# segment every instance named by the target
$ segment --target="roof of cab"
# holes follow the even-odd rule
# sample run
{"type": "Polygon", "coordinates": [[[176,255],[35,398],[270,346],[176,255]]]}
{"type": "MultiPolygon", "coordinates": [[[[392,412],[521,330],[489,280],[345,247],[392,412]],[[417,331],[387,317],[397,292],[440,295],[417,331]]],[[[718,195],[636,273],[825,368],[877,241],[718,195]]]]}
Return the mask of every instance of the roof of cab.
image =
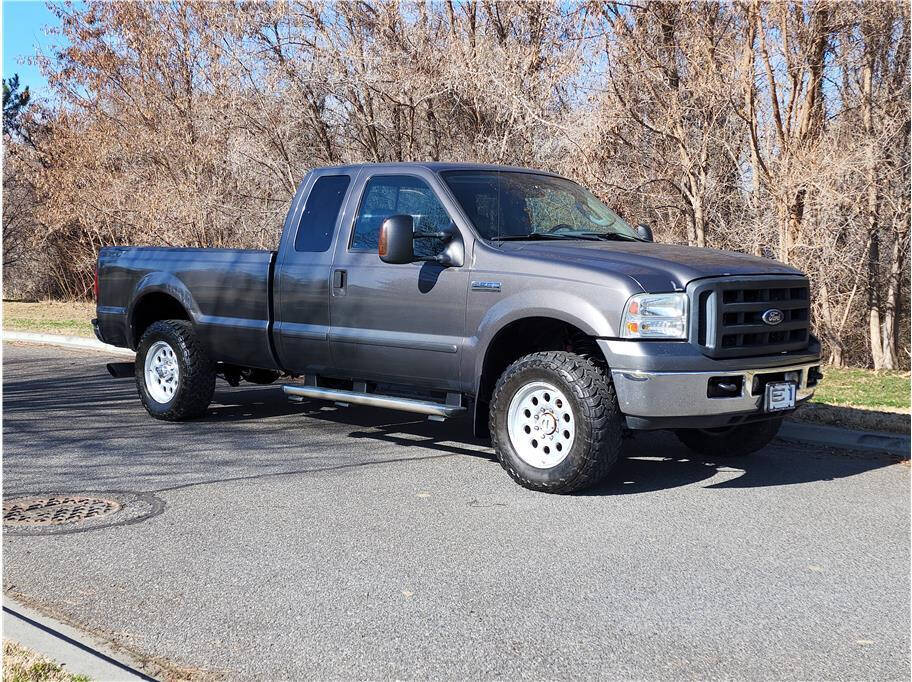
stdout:
{"type": "Polygon", "coordinates": [[[436,172],[459,170],[480,170],[510,172],[521,172],[542,174],[562,177],[557,174],[547,171],[530,168],[490,164],[472,163],[438,162],[385,162],[383,163],[365,163],[318,167],[312,170],[343,170],[352,171],[364,168],[373,168],[391,171],[403,171],[417,168],[421,168],[436,172]]]}

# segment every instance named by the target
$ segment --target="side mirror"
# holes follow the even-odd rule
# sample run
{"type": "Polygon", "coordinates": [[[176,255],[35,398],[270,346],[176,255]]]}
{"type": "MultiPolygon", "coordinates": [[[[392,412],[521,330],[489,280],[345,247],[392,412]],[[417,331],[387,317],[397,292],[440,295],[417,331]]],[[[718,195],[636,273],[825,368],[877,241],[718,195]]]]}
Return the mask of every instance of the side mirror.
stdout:
{"type": "Polygon", "coordinates": [[[426,232],[415,234],[413,216],[400,214],[391,216],[382,222],[378,243],[378,253],[381,261],[392,264],[403,264],[415,262],[428,262],[437,263],[445,267],[454,266],[462,266],[464,262],[464,246],[457,229],[452,225],[438,232],[426,232]],[[447,244],[444,252],[434,256],[416,256],[414,252],[414,239],[442,239],[447,244]]]}
{"type": "Polygon", "coordinates": [[[637,237],[644,241],[650,242],[654,241],[653,233],[651,229],[648,225],[644,224],[639,224],[636,228],[637,237]]]}
{"type": "Polygon", "coordinates": [[[413,262],[415,259],[413,245],[414,233],[413,218],[409,215],[393,215],[382,222],[379,238],[378,251],[380,259],[384,262],[392,264],[404,264],[413,262]]]}

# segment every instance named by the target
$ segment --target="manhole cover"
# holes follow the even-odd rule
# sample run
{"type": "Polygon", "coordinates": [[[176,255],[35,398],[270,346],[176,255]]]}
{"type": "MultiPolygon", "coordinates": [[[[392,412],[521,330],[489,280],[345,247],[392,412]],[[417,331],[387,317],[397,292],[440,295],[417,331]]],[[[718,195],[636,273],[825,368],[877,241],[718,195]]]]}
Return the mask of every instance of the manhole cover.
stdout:
{"type": "Polygon", "coordinates": [[[121,509],[121,505],[117,500],[90,496],[71,495],[67,496],[32,497],[7,500],[3,502],[3,524],[13,526],[46,526],[75,523],[95,519],[115,513],[121,509]]]}
{"type": "Polygon", "coordinates": [[[151,493],[124,491],[80,491],[76,492],[23,490],[9,493],[3,502],[3,536],[34,536],[79,533],[136,524],[161,514],[165,508],[164,502],[151,493]]]}

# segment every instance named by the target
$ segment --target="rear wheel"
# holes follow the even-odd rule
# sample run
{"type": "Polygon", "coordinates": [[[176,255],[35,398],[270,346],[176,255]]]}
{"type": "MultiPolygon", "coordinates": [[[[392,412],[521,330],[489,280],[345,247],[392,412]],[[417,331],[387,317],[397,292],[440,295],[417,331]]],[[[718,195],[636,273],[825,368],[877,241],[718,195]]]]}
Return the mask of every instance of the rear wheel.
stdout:
{"type": "Polygon", "coordinates": [[[782,417],[736,426],[714,429],[679,429],[675,431],[677,438],[690,449],[701,454],[716,457],[734,457],[747,455],[763,448],[775,438],[782,423],[782,417]]]}
{"type": "Polygon", "coordinates": [[[514,480],[529,489],[557,493],[568,493],[594,485],[605,477],[617,461],[620,452],[623,421],[608,373],[595,359],[567,352],[551,351],[531,354],[513,363],[498,380],[491,402],[489,418],[493,444],[501,464],[514,480]]]}
{"type": "Polygon", "coordinates": [[[215,382],[215,368],[196,335],[191,323],[184,320],[166,320],[153,323],[144,333],[137,350],[136,369],[136,381],[141,401],[150,415],[158,419],[176,421],[202,416],[212,399],[215,382]]]}

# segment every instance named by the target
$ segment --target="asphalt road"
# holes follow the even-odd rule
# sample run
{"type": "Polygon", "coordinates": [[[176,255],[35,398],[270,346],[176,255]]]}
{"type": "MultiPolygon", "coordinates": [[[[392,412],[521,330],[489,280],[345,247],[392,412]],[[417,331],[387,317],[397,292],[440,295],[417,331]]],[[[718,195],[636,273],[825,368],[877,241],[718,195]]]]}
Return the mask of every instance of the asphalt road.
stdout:
{"type": "Polygon", "coordinates": [[[4,344],[4,498],[23,492],[128,491],[152,494],[164,502],[163,511],[141,522],[58,536],[4,536],[4,590],[44,610],[184,672],[231,679],[346,678],[640,678],[909,679],[910,472],[908,463],[877,454],[834,451],[779,442],[743,460],[713,461],[693,456],[667,434],[643,434],[625,444],[627,458],[604,487],[571,497],[529,492],[512,483],[484,444],[472,440],[466,423],[435,424],[400,412],[287,403],[278,387],[219,389],[206,420],[172,425],[146,417],[131,381],[112,381],[103,370],[107,357],[93,352],[4,344]]]}

